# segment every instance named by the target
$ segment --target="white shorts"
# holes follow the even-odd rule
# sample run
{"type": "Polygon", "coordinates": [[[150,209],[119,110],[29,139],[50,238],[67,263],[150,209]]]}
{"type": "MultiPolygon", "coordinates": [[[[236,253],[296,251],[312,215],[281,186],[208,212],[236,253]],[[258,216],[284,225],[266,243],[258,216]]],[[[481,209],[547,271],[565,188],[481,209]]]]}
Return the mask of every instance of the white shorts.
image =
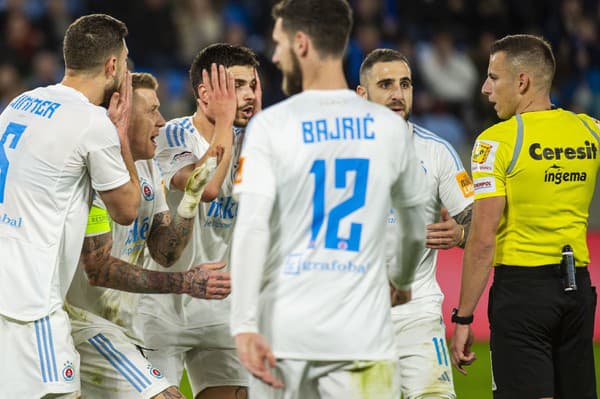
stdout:
{"type": "Polygon", "coordinates": [[[412,315],[404,319],[400,319],[395,315],[393,319],[394,336],[398,358],[398,370],[400,377],[401,390],[405,399],[410,399],[427,394],[454,399],[455,397],[450,357],[447,348],[445,337],[445,326],[440,315],[433,314],[426,314],[418,316],[412,315]]]}
{"type": "Polygon", "coordinates": [[[235,344],[230,334],[229,325],[225,324],[192,328],[184,328],[165,324],[161,319],[144,317],[142,329],[143,341],[145,346],[152,349],[145,352],[150,361],[163,372],[170,381],[180,381],[185,366],[194,396],[209,387],[232,386],[248,386],[249,380],[248,373],[240,362],[235,349],[235,344]]]}
{"type": "Polygon", "coordinates": [[[177,386],[179,381],[172,383],[167,380],[158,368],[154,367],[144,356],[140,349],[121,331],[115,330],[98,334],[76,346],[81,356],[81,388],[82,398],[91,399],[115,398],[122,399],[149,399],[173,385],[177,386]]]}
{"type": "Polygon", "coordinates": [[[394,361],[319,361],[279,359],[273,372],[284,384],[284,389],[273,388],[252,376],[249,391],[249,397],[264,399],[358,399],[398,399],[400,395],[394,361]]]}
{"type": "Polygon", "coordinates": [[[10,398],[39,398],[49,394],[62,394],[79,392],[80,388],[79,363],[79,355],[75,349],[71,335],[71,329],[68,316],[61,308],[51,314],[33,322],[23,322],[0,316],[0,379],[5,382],[2,388],[3,397],[10,398]]]}

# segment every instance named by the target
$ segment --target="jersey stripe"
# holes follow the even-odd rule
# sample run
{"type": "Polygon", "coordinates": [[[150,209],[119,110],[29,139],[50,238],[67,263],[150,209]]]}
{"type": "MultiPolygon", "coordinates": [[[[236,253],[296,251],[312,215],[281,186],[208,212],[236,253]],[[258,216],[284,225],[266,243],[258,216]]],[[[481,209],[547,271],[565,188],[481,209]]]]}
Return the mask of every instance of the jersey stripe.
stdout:
{"type": "Polygon", "coordinates": [[[99,334],[87,340],[93,347],[135,388],[138,392],[142,392],[146,388],[151,385],[150,381],[120,352],[116,350],[110,341],[103,334],[99,334]],[[124,358],[126,362],[123,361],[124,358]]]}
{"type": "Polygon", "coordinates": [[[45,384],[47,381],[46,370],[44,366],[44,357],[42,347],[42,342],[46,343],[45,342],[41,337],[41,335],[40,320],[36,320],[34,323],[36,332],[36,336],[38,353],[40,365],[40,369],[42,374],[42,379],[45,384]]]}
{"type": "Polygon", "coordinates": [[[600,138],[597,134],[588,124],[584,119],[578,116],[578,117],[594,137],[599,144],[600,144],[600,138]]]}
{"type": "Polygon", "coordinates": [[[53,341],[52,331],[49,319],[49,316],[45,316],[44,320],[47,325],[48,335],[49,347],[50,345],[51,360],[52,370],[49,370],[49,373],[53,371],[54,381],[58,383],[58,374],[57,370],[55,352],[54,348],[53,341]]]}
{"type": "Polygon", "coordinates": [[[524,126],[521,114],[516,114],[517,128],[517,136],[515,142],[515,146],[513,150],[513,155],[510,163],[507,169],[506,173],[509,174],[514,168],[519,156],[522,147],[523,141],[523,136],[524,126]]]}
{"type": "Polygon", "coordinates": [[[172,126],[173,125],[168,125],[166,126],[165,135],[166,136],[168,143],[169,147],[174,147],[174,144],[170,135],[171,134],[172,126]]]}
{"type": "Polygon", "coordinates": [[[433,133],[415,124],[412,124],[414,134],[421,138],[427,140],[431,140],[443,144],[452,156],[457,170],[462,170],[461,165],[460,159],[458,155],[450,143],[433,133]]]}

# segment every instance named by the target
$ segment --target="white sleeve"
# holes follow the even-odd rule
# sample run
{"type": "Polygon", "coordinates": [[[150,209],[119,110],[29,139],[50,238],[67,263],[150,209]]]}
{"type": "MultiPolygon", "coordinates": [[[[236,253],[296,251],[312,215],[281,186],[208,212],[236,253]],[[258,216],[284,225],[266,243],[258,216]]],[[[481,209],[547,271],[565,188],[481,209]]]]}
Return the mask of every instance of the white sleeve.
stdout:
{"type": "Polygon", "coordinates": [[[272,210],[274,199],[260,194],[250,193],[242,193],[239,197],[239,205],[237,218],[233,236],[231,263],[232,293],[230,323],[232,336],[246,332],[258,332],[258,305],[261,283],[268,250],[270,233],[269,226],[269,220],[272,210]]]}
{"type": "Polygon", "coordinates": [[[91,180],[93,189],[97,191],[106,191],[114,189],[127,183],[131,178],[122,157],[120,144],[117,132],[115,127],[110,120],[105,115],[95,114],[92,119],[88,128],[82,139],[80,146],[80,150],[85,160],[91,180]]]}
{"type": "MultiPolygon", "coordinates": [[[[398,241],[394,247],[396,251],[395,262],[391,262],[388,268],[388,278],[397,289],[407,290],[413,281],[416,268],[425,248],[425,205],[427,198],[427,182],[426,175],[415,155],[415,151],[405,147],[403,159],[403,166],[392,188],[392,205],[396,218],[396,223],[388,227],[397,229],[394,233],[398,241]]],[[[407,140],[405,146],[409,144],[407,140]]]]}
{"type": "Polygon", "coordinates": [[[162,174],[155,160],[151,160],[150,163],[151,172],[153,180],[153,184],[155,195],[154,214],[162,213],[169,210],[166,200],[164,190],[164,182],[162,174]]]}
{"type": "Polygon", "coordinates": [[[188,142],[186,130],[180,125],[173,123],[168,123],[165,127],[161,128],[157,140],[158,147],[156,153],[155,158],[159,165],[167,189],[170,189],[170,184],[173,177],[178,171],[185,167],[196,163],[200,159],[194,154],[193,143],[188,142]]]}
{"type": "Polygon", "coordinates": [[[454,216],[463,211],[469,205],[473,203],[473,198],[474,192],[472,180],[467,172],[464,168],[460,159],[452,147],[449,148],[444,145],[439,145],[435,159],[439,181],[438,194],[442,204],[447,208],[450,215],[454,216]]]}

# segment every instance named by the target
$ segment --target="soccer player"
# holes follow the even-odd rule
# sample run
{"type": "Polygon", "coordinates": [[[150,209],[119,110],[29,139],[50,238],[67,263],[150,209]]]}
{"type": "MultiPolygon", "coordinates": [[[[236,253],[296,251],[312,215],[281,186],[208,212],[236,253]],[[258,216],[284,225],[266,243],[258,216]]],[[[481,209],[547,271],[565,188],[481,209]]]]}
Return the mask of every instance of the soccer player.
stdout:
{"type": "MultiPolygon", "coordinates": [[[[445,328],[442,315],[443,295],[435,277],[437,250],[464,246],[470,225],[473,191],[472,182],[453,147],[435,134],[415,124],[408,122],[409,135],[415,147],[416,153],[429,179],[428,200],[426,210],[427,232],[426,251],[419,263],[411,290],[411,302],[393,307],[392,312],[396,346],[398,350],[398,369],[403,397],[407,399],[422,398],[455,399],[450,361],[445,342],[445,328]]],[[[372,101],[386,106],[408,121],[412,108],[413,90],[411,71],[408,60],[400,52],[390,49],[376,49],[367,55],[360,68],[360,84],[357,88],[358,94],[372,101]]],[[[395,215],[391,214],[387,223],[396,223],[395,215]]]]}
{"type": "Polygon", "coordinates": [[[128,132],[130,146],[140,180],[139,186],[143,199],[138,210],[138,216],[130,226],[120,226],[110,222],[106,214],[105,206],[100,199],[96,199],[89,218],[87,235],[83,245],[81,263],[67,296],[67,310],[72,321],[74,341],[81,356],[82,396],[86,398],[105,398],[109,391],[112,398],[148,398],[182,397],[175,385],[180,381],[167,381],[156,367],[148,362],[137,345],[142,345],[132,330],[131,314],[136,311],[138,296],[128,292],[188,294],[198,298],[221,299],[229,294],[229,274],[210,270],[224,265],[201,265],[182,272],[162,272],[145,270],[141,267],[143,250],[147,248],[150,256],[165,267],[171,266],[179,256],[191,236],[196,209],[203,189],[208,181],[210,166],[206,163],[199,166],[189,179],[183,200],[172,219],[162,191],[162,178],[153,159],[158,131],[165,122],[160,112],[157,94],[158,83],[152,75],[135,73],[132,75],[133,103],[128,132]]]}
{"type": "MultiPolygon", "coordinates": [[[[232,230],[237,215],[237,203],[232,196],[232,189],[245,127],[251,117],[260,110],[261,93],[256,68],[258,64],[255,54],[245,47],[222,44],[215,44],[201,50],[191,65],[190,78],[197,100],[196,114],[169,121],[159,134],[157,156],[167,187],[167,202],[172,212],[176,209],[185,189],[185,183],[195,167],[209,154],[217,153],[222,158],[214,176],[208,184],[203,195],[203,204],[199,207],[192,238],[180,258],[173,266],[175,270],[184,271],[201,262],[228,262],[232,230]]],[[[234,343],[229,332],[229,300],[209,301],[174,295],[143,295],[135,322],[143,333],[144,344],[153,350],[148,355],[153,364],[162,370],[171,381],[179,381],[185,365],[195,398],[245,398],[248,375],[236,355],[234,343]]],[[[156,261],[147,266],[155,270],[164,270],[156,261]]]]}
{"type": "Polygon", "coordinates": [[[589,210],[599,168],[600,122],[586,115],[555,108],[551,102],[550,95],[556,64],[550,44],[540,37],[524,34],[504,36],[491,45],[487,77],[481,91],[493,104],[498,117],[503,120],[482,132],[475,142],[471,160],[475,192],[472,228],[464,254],[460,300],[455,316],[457,322],[451,346],[452,361],[457,370],[466,375],[464,368],[476,359],[471,349],[473,312],[489,278],[490,269],[494,265],[494,281],[489,293],[490,344],[492,367],[492,389],[494,399],[531,398],[597,399],[593,349],[594,320],[597,297],[587,267],[590,261],[586,238],[589,210]],[[561,265],[564,251],[566,257],[571,257],[572,281],[561,265]]]}
{"type": "Polygon", "coordinates": [[[82,17],[73,22],[66,31],[64,42],[65,77],[60,84],[38,88],[20,95],[11,102],[0,116],[0,279],[2,293],[0,297],[0,372],[3,382],[3,396],[13,398],[36,398],[61,395],[72,398],[79,390],[79,356],[73,344],[68,316],[62,308],[64,298],[76,268],[91,200],[91,188],[95,189],[106,205],[108,213],[117,223],[128,224],[136,218],[140,197],[135,169],[126,138],[131,91],[131,82],[126,68],[127,48],[124,41],[127,31],[125,24],[107,15],[94,14],[82,17]],[[108,105],[108,112],[101,104],[108,105]]]}
{"type": "Polygon", "coordinates": [[[425,174],[415,156],[405,121],[386,108],[363,99],[348,88],[342,69],[342,58],[352,25],[351,9],[345,0],[284,0],[273,8],[275,50],[272,61],[284,72],[283,89],[291,98],[260,113],[251,122],[242,156],[242,165],[235,189],[240,205],[232,252],[232,304],[231,327],[242,362],[255,377],[251,380],[250,396],[256,398],[397,398],[393,334],[389,308],[390,302],[388,279],[401,295],[409,297],[415,269],[424,250],[425,235],[424,204],[426,197],[425,174]],[[391,207],[397,212],[397,263],[391,264],[386,274],[384,254],[386,230],[381,226],[391,207]]]}

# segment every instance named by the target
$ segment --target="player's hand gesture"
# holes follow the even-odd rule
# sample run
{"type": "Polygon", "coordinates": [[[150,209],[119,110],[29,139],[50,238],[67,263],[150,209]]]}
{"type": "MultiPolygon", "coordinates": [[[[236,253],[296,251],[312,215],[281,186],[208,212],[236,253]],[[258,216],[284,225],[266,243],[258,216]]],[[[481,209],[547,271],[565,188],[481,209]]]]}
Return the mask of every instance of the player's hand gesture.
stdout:
{"type": "Polygon", "coordinates": [[[412,296],[412,292],[411,289],[405,290],[398,290],[394,288],[392,284],[390,284],[390,288],[391,304],[392,307],[404,304],[410,301],[412,296]]]}
{"type": "Polygon", "coordinates": [[[220,122],[232,125],[237,111],[237,101],[235,87],[235,80],[233,74],[227,70],[223,65],[217,65],[212,63],[210,76],[207,70],[202,70],[202,77],[206,91],[207,97],[207,102],[198,100],[198,103],[203,113],[216,122],[220,122]]]}
{"type": "Polygon", "coordinates": [[[464,325],[456,323],[453,337],[450,348],[450,352],[452,363],[457,370],[464,375],[467,375],[467,371],[463,367],[471,364],[476,360],[476,356],[474,352],[471,352],[471,346],[473,342],[473,333],[470,325],[464,325]]]}
{"type": "Polygon", "coordinates": [[[132,104],[132,79],[130,71],[126,71],[125,77],[119,88],[119,91],[113,93],[109,102],[108,113],[110,119],[116,127],[121,143],[128,143],[127,136],[127,132],[132,104]]]}
{"type": "Polygon", "coordinates": [[[455,219],[450,216],[446,208],[441,208],[441,222],[430,224],[426,226],[427,230],[426,239],[426,247],[434,249],[448,249],[459,245],[464,238],[463,227],[456,222],[455,219]]]}
{"type": "Polygon", "coordinates": [[[263,336],[256,333],[240,333],[235,336],[235,341],[238,355],[241,362],[251,374],[258,378],[267,384],[277,388],[283,388],[283,382],[272,373],[272,369],[276,366],[276,360],[268,343],[263,336]]]}
{"type": "Polygon", "coordinates": [[[195,266],[184,273],[184,292],[195,298],[208,299],[224,299],[230,294],[231,288],[230,273],[218,271],[226,265],[222,262],[216,263],[207,263],[195,266]]]}

